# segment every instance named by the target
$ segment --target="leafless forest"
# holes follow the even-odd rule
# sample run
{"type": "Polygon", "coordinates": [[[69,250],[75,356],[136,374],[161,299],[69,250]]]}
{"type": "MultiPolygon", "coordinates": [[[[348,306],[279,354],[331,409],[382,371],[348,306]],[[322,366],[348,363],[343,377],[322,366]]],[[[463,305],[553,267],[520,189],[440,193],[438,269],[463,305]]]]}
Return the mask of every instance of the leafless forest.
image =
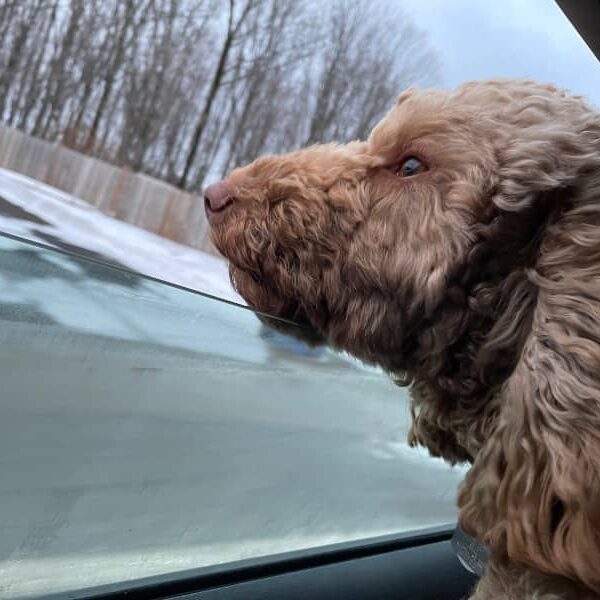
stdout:
{"type": "Polygon", "coordinates": [[[312,142],[363,138],[401,89],[414,83],[426,85],[436,81],[436,59],[424,36],[398,8],[401,3],[370,0],[0,0],[0,117],[3,122],[25,132],[165,180],[184,189],[198,189],[207,177],[216,178],[234,166],[267,152],[280,152],[312,142]]]}

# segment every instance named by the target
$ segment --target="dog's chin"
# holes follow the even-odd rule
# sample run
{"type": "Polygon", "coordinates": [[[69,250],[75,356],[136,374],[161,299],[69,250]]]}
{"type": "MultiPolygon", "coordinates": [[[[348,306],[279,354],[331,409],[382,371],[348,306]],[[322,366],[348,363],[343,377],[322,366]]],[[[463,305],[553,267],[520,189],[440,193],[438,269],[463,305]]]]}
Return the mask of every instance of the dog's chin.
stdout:
{"type": "Polygon", "coordinates": [[[286,298],[274,291],[264,286],[246,271],[231,267],[231,280],[237,292],[241,295],[251,308],[255,310],[260,321],[271,328],[305,342],[311,346],[318,346],[326,343],[326,333],[314,324],[296,299],[286,298]]]}

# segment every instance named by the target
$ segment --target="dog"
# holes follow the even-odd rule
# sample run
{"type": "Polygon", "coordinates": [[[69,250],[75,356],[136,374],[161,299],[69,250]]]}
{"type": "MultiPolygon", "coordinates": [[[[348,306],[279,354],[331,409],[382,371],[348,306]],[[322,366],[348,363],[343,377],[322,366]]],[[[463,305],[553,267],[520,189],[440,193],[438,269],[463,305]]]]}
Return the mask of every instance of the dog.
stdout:
{"type": "MultiPolygon", "coordinates": [[[[400,385],[411,385],[412,422],[408,443],[426,447],[433,456],[471,465],[458,494],[459,522],[465,531],[488,547],[489,559],[485,573],[471,594],[473,599],[600,599],[600,114],[582,98],[531,80],[495,80],[467,83],[452,91],[406,90],[365,141],[317,145],[284,155],[261,157],[205,189],[205,204],[215,246],[229,260],[232,283],[253,308],[303,325],[292,330],[311,344],[327,344],[383,368],[400,385]]],[[[283,319],[278,328],[289,330],[283,319]]]]}

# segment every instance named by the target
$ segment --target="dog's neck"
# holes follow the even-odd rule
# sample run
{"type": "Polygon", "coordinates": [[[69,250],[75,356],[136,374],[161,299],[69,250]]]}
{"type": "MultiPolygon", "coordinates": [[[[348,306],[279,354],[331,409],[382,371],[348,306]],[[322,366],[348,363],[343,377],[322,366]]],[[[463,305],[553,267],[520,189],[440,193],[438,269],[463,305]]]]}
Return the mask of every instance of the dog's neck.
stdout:
{"type": "Polygon", "coordinates": [[[535,266],[546,227],[564,207],[558,208],[552,193],[539,198],[525,213],[510,213],[493,210],[478,226],[478,238],[469,254],[469,263],[458,267],[444,300],[437,308],[435,318],[424,324],[413,340],[409,369],[412,395],[413,425],[410,435],[410,443],[424,445],[434,454],[452,462],[471,462],[494,428],[499,408],[500,389],[514,369],[530,330],[537,297],[537,289],[528,276],[535,266]],[[420,340],[446,339],[447,343],[436,348],[420,340]]]}

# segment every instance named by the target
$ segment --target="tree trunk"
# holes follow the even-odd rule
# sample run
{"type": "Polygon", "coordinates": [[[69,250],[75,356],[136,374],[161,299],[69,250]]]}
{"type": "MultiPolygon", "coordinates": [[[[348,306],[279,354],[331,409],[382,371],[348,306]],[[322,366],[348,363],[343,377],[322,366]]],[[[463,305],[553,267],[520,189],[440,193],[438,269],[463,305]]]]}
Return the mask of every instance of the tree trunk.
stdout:
{"type": "Polygon", "coordinates": [[[180,188],[185,189],[187,185],[190,172],[197,154],[199,144],[202,139],[203,134],[211,112],[212,106],[221,83],[229,53],[233,39],[233,31],[232,24],[233,20],[234,0],[230,0],[230,6],[227,33],[218,62],[201,115],[194,131],[192,138],[191,146],[187,156],[182,174],[178,182],[180,188]]]}

